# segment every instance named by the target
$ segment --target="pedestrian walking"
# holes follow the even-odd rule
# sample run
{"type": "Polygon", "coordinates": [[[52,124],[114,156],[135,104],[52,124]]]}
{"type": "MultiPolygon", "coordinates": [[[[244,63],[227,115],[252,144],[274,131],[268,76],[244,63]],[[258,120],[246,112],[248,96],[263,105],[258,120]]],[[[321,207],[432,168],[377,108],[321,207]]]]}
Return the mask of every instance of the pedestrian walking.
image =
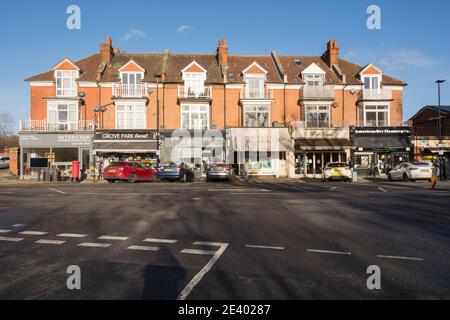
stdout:
{"type": "Polygon", "coordinates": [[[249,166],[248,161],[247,159],[244,163],[244,178],[245,182],[249,182],[249,166]]]}
{"type": "Polygon", "coordinates": [[[431,186],[432,190],[434,190],[436,186],[438,179],[438,170],[436,166],[436,165],[437,164],[433,165],[432,170],[431,186]]]}

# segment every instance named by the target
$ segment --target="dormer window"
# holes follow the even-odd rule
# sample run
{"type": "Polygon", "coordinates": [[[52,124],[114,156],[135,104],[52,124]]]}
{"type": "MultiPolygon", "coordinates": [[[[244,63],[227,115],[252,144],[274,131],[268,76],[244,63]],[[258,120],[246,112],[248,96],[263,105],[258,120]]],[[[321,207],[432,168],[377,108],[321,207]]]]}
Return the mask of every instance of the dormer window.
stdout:
{"type": "Polygon", "coordinates": [[[119,69],[120,77],[120,84],[115,84],[113,87],[113,95],[117,98],[142,98],[147,96],[147,86],[142,82],[145,74],[145,70],[141,67],[140,67],[135,61],[131,60],[119,69]]]}
{"type": "Polygon", "coordinates": [[[304,80],[307,86],[323,86],[324,84],[324,74],[304,74],[304,80]]]}
{"type": "Polygon", "coordinates": [[[380,89],[380,76],[376,75],[370,75],[372,76],[364,75],[363,78],[364,85],[364,89],[369,90],[376,90],[380,89]]]}
{"type": "Polygon", "coordinates": [[[265,79],[264,75],[249,74],[245,76],[245,80],[247,85],[246,88],[246,97],[249,98],[264,98],[265,84],[265,79]]]}
{"type": "Polygon", "coordinates": [[[359,73],[361,81],[362,81],[364,86],[364,90],[377,90],[381,89],[382,82],[382,78],[383,74],[381,70],[374,65],[373,64],[369,64],[360,71],[362,72],[359,73]]]}
{"type": "Polygon", "coordinates": [[[79,76],[79,71],[67,71],[58,70],[55,71],[56,89],[56,97],[77,97],[77,85],[76,81],[79,76]]]}
{"type": "Polygon", "coordinates": [[[205,91],[205,83],[207,75],[207,70],[200,66],[197,62],[193,61],[187,67],[182,70],[182,76],[184,83],[184,88],[180,88],[185,98],[197,98],[210,96],[210,93],[205,91]]]}

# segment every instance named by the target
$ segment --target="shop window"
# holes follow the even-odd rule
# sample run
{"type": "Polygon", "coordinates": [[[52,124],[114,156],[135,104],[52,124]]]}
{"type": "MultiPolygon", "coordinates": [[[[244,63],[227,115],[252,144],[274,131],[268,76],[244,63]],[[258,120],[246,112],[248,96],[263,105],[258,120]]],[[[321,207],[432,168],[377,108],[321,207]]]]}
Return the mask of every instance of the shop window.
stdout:
{"type": "Polygon", "coordinates": [[[56,89],[56,97],[77,97],[77,86],[76,81],[78,77],[79,73],[78,71],[55,71],[56,89]]]}
{"type": "Polygon", "coordinates": [[[270,112],[268,104],[267,106],[245,106],[244,109],[244,126],[247,127],[269,127],[270,125],[270,112]]]}
{"type": "Polygon", "coordinates": [[[146,129],[146,107],[142,104],[118,104],[116,107],[116,129],[146,129]]]}
{"type": "Polygon", "coordinates": [[[47,107],[47,121],[48,129],[56,131],[63,130],[77,130],[78,112],[78,107],[76,103],[69,103],[71,104],[63,103],[49,103],[47,107]]]}
{"type": "Polygon", "coordinates": [[[309,106],[305,106],[305,111],[306,127],[311,128],[329,128],[331,124],[330,123],[330,106],[315,106],[307,105],[309,106]]]}
{"type": "Polygon", "coordinates": [[[388,126],[389,124],[389,107],[387,106],[365,106],[364,109],[365,124],[363,125],[370,127],[377,127],[388,126]]]}
{"type": "Polygon", "coordinates": [[[204,130],[209,128],[209,105],[201,105],[196,104],[192,105],[181,105],[181,128],[185,130],[204,130]]]}

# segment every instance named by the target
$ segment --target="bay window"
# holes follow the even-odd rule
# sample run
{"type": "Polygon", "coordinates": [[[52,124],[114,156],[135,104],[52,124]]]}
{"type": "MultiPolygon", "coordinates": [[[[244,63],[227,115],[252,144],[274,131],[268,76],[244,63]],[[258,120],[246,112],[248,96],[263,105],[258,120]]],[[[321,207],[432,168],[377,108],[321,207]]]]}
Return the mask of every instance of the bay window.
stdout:
{"type": "Polygon", "coordinates": [[[389,106],[384,105],[378,106],[374,105],[366,106],[368,105],[364,106],[364,125],[370,127],[378,127],[389,126],[389,106]]]}
{"type": "Polygon", "coordinates": [[[77,128],[78,116],[78,107],[77,103],[64,103],[50,102],[47,107],[47,121],[48,129],[57,131],[60,130],[74,130],[77,128]]]}
{"type": "Polygon", "coordinates": [[[256,106],[252,105],[244,106],[244,127],[270,127],[270,105],[258,105],[256,106]]]}
{"type": "Polygon", "coordinates": [[[56,89],[56,96],[61,97],[77,97],[77,86],[76,81],[78,77],[79,73],[78,71],[55,71],[56,89]]]}
{"type": "Polygon", "coordinates": [[[116,105],[116,129],[146,129],[146,108],[144,104],[136,104],[122,103],[116,105]]]}
{"type": "Polygon", "coordinates": [[[330,119],[330,105],[305,105],[305,110],[306,128],[328,128],[331,126],[330,119]]]}
{"type": "Polygon", "coordinates": [[[185,130],[204,130],[209,128],[209,105],[192,104],[194,105],[181,105],[181,128],[185,130]]]}

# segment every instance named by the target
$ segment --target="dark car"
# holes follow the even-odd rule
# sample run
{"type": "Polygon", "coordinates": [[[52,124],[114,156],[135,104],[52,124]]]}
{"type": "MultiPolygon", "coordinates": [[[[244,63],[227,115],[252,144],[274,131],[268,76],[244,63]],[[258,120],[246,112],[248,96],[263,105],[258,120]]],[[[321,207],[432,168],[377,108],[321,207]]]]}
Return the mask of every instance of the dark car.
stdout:
{"type": "Polygon", "coordinates": [[[103,175],[104,179],[109,182],[122,181],[127,181],[133,183],[140,181],[155,181],[157,172],[154,169],[148,168],[141,164],[137,162],[113,162],[105,168],[103,175]]]}
{"type": "Polygon", "coordinates": [[[224,164],[214,164],[207,169],[206,176],[206,182],[215,181],[213,180],[232,181],[233,179],[233,170],[231,166],[224,164]]]}
{"type": "Polygon", "coordinates": [[[193,182],[194,180],[194,172],[182,164],[178,165],[173,163],[169,163],[162,166],[157,174],[157,178],[162,181],[182,181],[186,182],[188,181],[193,182]]]}

